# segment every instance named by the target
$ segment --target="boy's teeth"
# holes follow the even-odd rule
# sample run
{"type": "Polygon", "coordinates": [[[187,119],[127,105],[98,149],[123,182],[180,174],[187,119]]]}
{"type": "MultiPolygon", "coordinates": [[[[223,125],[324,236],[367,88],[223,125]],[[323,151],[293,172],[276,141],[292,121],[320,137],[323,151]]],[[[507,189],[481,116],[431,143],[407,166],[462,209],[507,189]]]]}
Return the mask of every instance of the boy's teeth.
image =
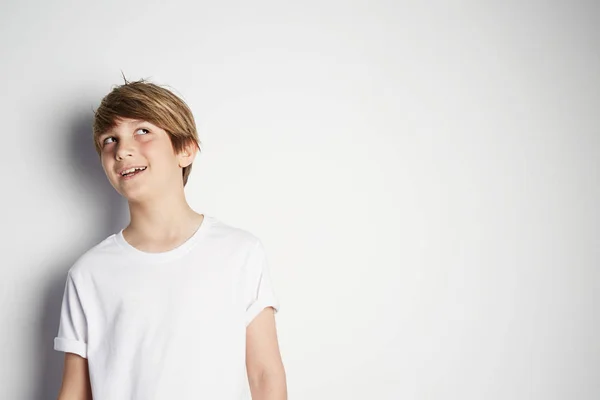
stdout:
{"type": "Polygon", "coordinates": [[[135,172],[145,170],[145,167],[141,167],[137,168],[132,168],[128,170],[122,172],[122,174],[123,176],[128,175],[135,172]]]}

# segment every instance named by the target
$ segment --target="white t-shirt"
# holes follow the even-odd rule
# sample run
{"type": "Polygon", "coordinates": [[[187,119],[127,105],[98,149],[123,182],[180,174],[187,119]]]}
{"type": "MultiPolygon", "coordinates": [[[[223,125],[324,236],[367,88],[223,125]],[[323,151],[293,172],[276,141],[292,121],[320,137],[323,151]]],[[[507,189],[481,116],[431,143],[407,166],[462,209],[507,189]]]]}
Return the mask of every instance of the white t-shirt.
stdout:
{"type": "Polygon", "coordinates": [[[250,232],[230,226],[205,213],[204,219],[199,229],[185,243],[170,251],[159,253],[142,252],[125,241],[122,231],[110,236],[83,254],[68,271],[61,312],[58,334],[54,341],[54,350],[76,353],[88,360],[90,379],[94,400],[222,400],[240,400],[249,395],[245,362],[246,327],[260,311],[269,306],[278,311],[279,305],[271,286],[266,255],[261,241],[250,232]]]}

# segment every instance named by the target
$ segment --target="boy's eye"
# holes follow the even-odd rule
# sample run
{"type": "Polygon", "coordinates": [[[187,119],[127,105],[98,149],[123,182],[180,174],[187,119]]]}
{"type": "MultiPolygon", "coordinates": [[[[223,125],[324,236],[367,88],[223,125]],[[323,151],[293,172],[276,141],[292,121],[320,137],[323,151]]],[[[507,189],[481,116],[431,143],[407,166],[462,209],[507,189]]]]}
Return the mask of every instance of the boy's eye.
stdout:
{"type": "MultiPolygon", "coordinates": [[[[143,131],[145,135],[146,134],[150,132],[149,129],[144,128],[140,128],[136,130],[136,132],[143,131]]],[[[105,145],[111,143],[106,140],[112,139],[114,140],[116,138],[111,136],[112,137],[108,137],[103,140],[103,144],[105,145]]]]}

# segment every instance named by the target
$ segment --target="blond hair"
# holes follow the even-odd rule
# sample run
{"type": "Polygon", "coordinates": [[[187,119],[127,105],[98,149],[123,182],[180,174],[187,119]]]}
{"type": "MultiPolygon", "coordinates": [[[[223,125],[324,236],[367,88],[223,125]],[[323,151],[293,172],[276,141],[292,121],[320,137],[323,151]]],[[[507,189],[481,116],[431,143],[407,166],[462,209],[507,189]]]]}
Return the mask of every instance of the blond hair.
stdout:
{"type": "MultiPolygon", "coordinates": [[[[201,151],[196,125],[192,112],[184,101],[169,90],[143,79],[129,82],[124,78],[125,83],[116,87],[102,99],[101,104],[95,112],[93,124],[93,137],[96,150],[99,156],[102,150],[102,146],[99,140],[100,135],[115,127],[118,118],[129,118],[147,121],[165,130],[170,139],[176,154],[180,153],[188,146],[193,144],[201,151]]],[[[183,168],[182,175],[184,187],[192,168],[192,164],[183,168]]]]}

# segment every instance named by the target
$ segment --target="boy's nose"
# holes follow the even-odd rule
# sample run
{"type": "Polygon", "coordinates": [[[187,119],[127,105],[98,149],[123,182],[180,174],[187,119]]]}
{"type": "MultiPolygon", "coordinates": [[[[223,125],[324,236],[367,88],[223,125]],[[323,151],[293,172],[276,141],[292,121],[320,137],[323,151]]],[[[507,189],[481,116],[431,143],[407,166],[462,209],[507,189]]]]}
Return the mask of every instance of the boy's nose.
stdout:
{"type": "Polygon", "coordinates": [[[121,145],[123,146],[119,146],[116,151],[116,156],[117,160],[121,160],[125,157],[130,156],[132,155],[132,151],[130,147],[126,145],[121,145]]]}

